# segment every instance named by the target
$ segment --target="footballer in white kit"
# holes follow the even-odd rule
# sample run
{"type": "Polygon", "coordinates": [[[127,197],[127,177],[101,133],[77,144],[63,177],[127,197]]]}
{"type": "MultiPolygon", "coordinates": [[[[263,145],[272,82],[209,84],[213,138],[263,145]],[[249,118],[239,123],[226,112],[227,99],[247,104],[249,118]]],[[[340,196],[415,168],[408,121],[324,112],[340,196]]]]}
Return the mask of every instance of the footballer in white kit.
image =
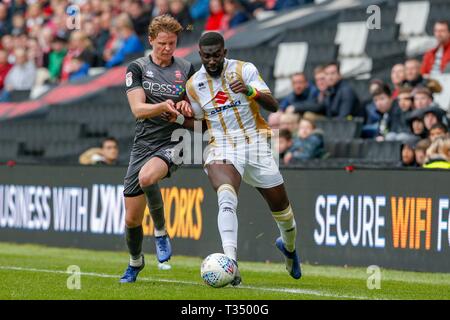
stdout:
{"type": "MultiPolygon", "coordinates": [[[[274,113],[278,108],[278,103],[252,63],[224,58],[227,52],[222,35],[216,32],[209,32],[202,35],[199,41],[199,52],[203,66],[187,81],[186,90],[191,107],[178,109],[184,114],[206,122],[210,138],[210,142],[206,151],[205,170],[213,188],[217,193],[219,210],[218,215],[218,225],[224,253],[235,262],[237,271],[232,285],[239,285],[242,279],[237,264],[237,241],[238,229],[237,208],[239,188],[242,180],[256,188],[267,202],[273,217],[280,231],[280,237],[276,239],[275,244],[285,257],[286,269],[294,279],[299,279],[301,275],[300,261],[295,248],[297,229],[293,211],[289,202],[282,178],[268,142],[271,130],[259,112],[259,106],[274,113]]],[[[193,119],[186,120],[183,125],[188,128],[193,128],[193,119]]]]}

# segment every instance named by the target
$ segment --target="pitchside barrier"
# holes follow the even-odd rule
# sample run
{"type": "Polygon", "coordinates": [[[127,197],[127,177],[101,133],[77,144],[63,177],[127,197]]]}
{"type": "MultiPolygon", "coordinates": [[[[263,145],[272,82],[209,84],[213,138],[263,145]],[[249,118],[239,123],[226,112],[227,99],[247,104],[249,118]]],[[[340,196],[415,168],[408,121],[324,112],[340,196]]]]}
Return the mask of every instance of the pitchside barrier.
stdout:
{"type": "MultiPolygon", "coordinates": [[[[437,272],[450,272],[450,172],[417,170],[356,170],[352,172],[332,169],[308,170],[283,169],[283,173],[299,230],[298,246],[302,261],[312,264],[360,266],[378,265],[385,268],[437,272]]],[[[116,250],[125,250],[124,229],[123,179],[126,167],[32,166],[2,166],[0,170],[0,241],[22,243],[36,243],[54,246],[116,250]]],[[[210,186],[207,178],[201,167],[186,167],[177,171],[173,177],[160,183],[164,200],[168,233],[172,239],[174,254],[205,257],[209,253],[221,251],[220,240],[217,227],[217,208],[216,195],[210,186]]],[[[258,192],[244,184],[239,193],[239,256],[241,260],[280,262],[282,258],[274,245],[278,230],[267,206],[258,192]]],[[[154,234],[148,210],[144,220],[144,231],[147,236],[154,234]]],[[[147,253],[154,253],[154,241],[148,236],[143,247],[147,253]]]]}

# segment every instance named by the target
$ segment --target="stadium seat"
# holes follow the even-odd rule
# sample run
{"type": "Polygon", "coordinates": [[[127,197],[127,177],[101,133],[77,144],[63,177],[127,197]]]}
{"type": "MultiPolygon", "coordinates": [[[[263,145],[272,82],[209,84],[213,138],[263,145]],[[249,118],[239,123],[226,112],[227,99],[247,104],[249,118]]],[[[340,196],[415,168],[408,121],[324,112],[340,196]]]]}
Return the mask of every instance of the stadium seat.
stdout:
{"type": "Polygon", "coordinates": [[[13,140],[0,140],[0,151],[1,149],[0,156],[0,161],[2,161],[13,160],[17,158],[19,147],[19,143],[13,140]]]}
{"type": "Polygon", "coordinates": [[[10,102],[21,102],[29,100],[30,96],[31,90],[14,90],[9,93],[9,98],[10,102]]]}
{"type": "Polygon", "coordinates": [[[297,72],[302,72],[304,69],[308,52],[308,44],[305,42],[300,42],[296,43],[279,43],[277,54],[275,61],[274,74],[273,74],[276,79],[275,86],[275,97],[281,97],[286,96],[292,90],[291,85],[290,76],[297,72]]]}
{"type": "Polygon", "coordinates": [[[413,36],[420,36],[425,35],[425,30],[426,24],[430,10],[430,3],[427,1],[413,1],[409,2],[402,2],[398,3],[397,15],[394,21],[400,25],[400,39],[408,39],[413,36]]]}
{"type": "Polygon", "coordinates": [[[323,130],[325,140],[348,140],[360,137],[363,121],[364,120],[358,118],[352,121],[346,120],[337,119],[327,120],[316,120],[316,126],[322,130],[323,130]]]}
{"type": "Polygon", "coordinates": [[[387,141],[379,142],[372,140],[365,140],[364,143],[364,158],[369,159],[375,160],[375,161],[379,160],[390,161],[401,161],[401,147],[402,143],[398,141],[387,141]]]}

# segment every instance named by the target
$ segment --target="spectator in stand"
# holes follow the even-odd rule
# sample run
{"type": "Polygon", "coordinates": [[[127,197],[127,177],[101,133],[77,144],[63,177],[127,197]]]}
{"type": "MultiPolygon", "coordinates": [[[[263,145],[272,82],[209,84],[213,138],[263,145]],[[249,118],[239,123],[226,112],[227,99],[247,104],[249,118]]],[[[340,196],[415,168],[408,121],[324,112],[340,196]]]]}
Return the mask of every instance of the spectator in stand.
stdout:
{"type": "Polygon", "coordinates": [[[95,65],[96,59],[95,53],[92,47],[91,43],[89,39],[83,31],[75,31],[70,34],[69,46],[68,51],[63,60],[62,68],[61,73],[61,81],[69,81],[70,73],[73,72],[73,65],[71,61],[74,58],[79,58],[89,64],[90,67],[95,65]]]}
{"type": "Polygon", "coordinates": [[[318,90],[319,91],[318,98],[318,102],[322,103],[325,98],[326,92],[328,87],[327,82],[326,74],[325,72],[325,68],[322,66],[317,66],[314,70],[314,74],[315,86],[318,90]]]}
{"type": "Polygon", "coordinates": [[[5,81],[4,89],[1,95],[1,101],[9,101],[9,92],[16,90],[31,90],[35,82],[36,76],[36,67],[33,61],[29,61],[26,50],[22,48],[17,48],[14,53],[15,57],[15,63],[7,75],[5,81]]]}
{"type": "Polygon", "coordinates": [[[447,66],[450,61],[450,29],[449,22],[445,20],[438,20],[434,25],[434,35],[438,43],[437,47],[426,52],[423,58],[421,69],[422,75],[426,77],[430,76],[439,75],[443,73],[447,66]]]}
{"type": "Polygon", "coordinates": [[[296,114],[285,113],[281,115],[280,120],[280,130],[286,129],[290,131],[294,138],[297,134],[300,116],[296,114]]]}
{"type": "Polygon", "coordinates": [[[40,3],[36,2],[33,3],[27,7],[27,11],[25,16],[26,18],[26,28],[29,33],[34,27],[38,26],[42,26],[44,23],[44,17],[40,3]]]}
{"type": "Polygon", "coordinates": [[[430,131],[429,138],[431,142],[434,142],[437,138],[442,137],[448,137],[448,127],[445,125],[441,123],[436,123],[431,127],[429,133],[430,131]]]}
{"type": "Polygon", "coordinates": [[[152,15],[150,11],[146,10],[143,5],[142,1],[137,0],[133,0],[129,7],[128,12],[131,18],[134,30],[139,37],[147,36],[147,29],[150,22],[152,18],[152,15]]]}
{"type": "Polygon", "coordinates": [[[85,77],[88,76],[89,67],[90,67],[88,63],[83,60],[81,56],[77,57],[74,57],[71,61],[70,69],[69,74],[69,81],[75,81],[85,77]]]}
{"type": "Polygon", "coordinates": [[[360,115],[359,104],[358,98],[351,87],[341,76],[339,63],[335,62],[331,62],[325,68],[325,72],[327,80],[327,87],[328,85],[327,95],[324,102],[325,108],[326,116],[330,118],[338,118],[343,119],[352,116],[356,116],[360,115]]]}
{"type": "Polygon", "coordinates": [[[414,147],[412,143],[404,143],[402,146],[401,154],[402,160],[402,166],[405,167],[417,167],[417,162],[416,164],[415,156],[414,147]]]}
{"type": "Polygon", "coordinates": [[[407,118],[407,121],[409,125],[411,131],[413,135],[415,135],[417,138],[424,139],[428,137],[428,132],[425,127],[423,120],[423,114],[422,110],[415,110],[411,112],[407,118]]]}
{"type": "Polygon", "coordinates": [[[425,162],[426,155],[426,151],[429,147],[431,145],[431,141],[428,139],[422,139],[415,145],[414,152],[416,162],[419,167],[422,167],[425,162]]]}
{"type": "Polygon", "coordinates": [[[170,0],[170,14],[180,23],[184,30],[188,30],[188,29],[192,28],[193,20],[189,12],[189,8],[184,0],[170,0]]]}
{"type": "Polygon", "coordinates": [[[223,19],[224,21],[224,11],[223,6],[221,0],[210,0],[209,5],[209,12],[210,12],[205,24],[205,31],[218,31],[223,30],[224,24],[223,19]]]}
{"type": "Polygon", "coordinates": [[[66,43],[67,45],[67,40],[62,37],[56,37],[52,44],[52,50],[49,56],[48,68],[49,72],[50,82],[54,83],[58,81],[60,78],[61,71],[64,58],[67,52],[66,43]]]}
{"type": "Polygon", "coordinates": [[[277,11],[279,11],[291,8],[296,7],[302,4],[311,2],[313,1],[303,0],[276,0],[274,6],[270,9],[277,11]]]}
{"type": "Polygon", "coordinates": [[[382,117],[378,123],[378,130],[376,140],[381,141],[385,140],[390,141],[406,141],[413,138],[409,131],[408,125],[402,116],[402,112],[397,103],[397,101],[391,98],[391,91],[387,85],[383,85],[383,87],[376,90],[373,94],[373,98],[378,112],[382,117]]]}
{"type": "Polygon", "coordinates": [[[152,18],[162,15],[168,14],[170,13],[169,0],[155,0],[153,9],[152,10],[151,14],[152,18]]]}
{"type": "Polygon", "coordinates": [[[405,66],[402,64],[397,64],[392,67],[391,72],[391,81],[394,89],[392,93],[392,97],[396,99],[400,89],[400,87],[401,89],[405,80],[405,66]]]}
{"type": "Polygon", "coordinates": [[[193,20],[202,20],[207,18],[209,14],[210,10],[209,4],[210,0],[194,0],[194,1],[191,5],[190,10],[190,14],[193,20]]]}
{"type": "Polygon", "coordinates": [[[291,76],[291,80],[293,92],[289,94],[286,98],[281,101],[280,105],[281,111],[286,111],[290,113],[294,113],[304,114],[305,112],[324,113],[322,106],[316,103],[317,96],[319,95],[317,88],[313,85],[309,83],[307,78],[304,73],[296,73],[291,76]]]}
{"type": "Polygon", "coordinates": [[[6,51],[4,50],[0,50],[0,90],[3,90],[6,77],[9,71],[11,70],[12,66],[8,61],[8,55],[6,51]]]}
{"type": "Polygon", "coordinates": [[[432,106],[425,109],[421,109],[423,110],[423,119],[425,127],[428,131],[430,131],[432,127],[436,124],[440,123],[446,126],[448,126],[448,120],[446,116],[446,113],[442,108],[432,106]]]}
{"type": "Polygon", "coordinates": [[[293,145],[290,149],[286,154],[284,158],[284,164],[292,164],[302,160],[317,159],[322,157],[325,153],[324,148],[323,134],[320,130],[316,130],[315,124],[312,120],[306,119],[301,119],[299,125],[298,133],[298,137],[294,139],[293,145]]]}
{"type": "Polygon", "coordinates": [[[5,34],[10,34],[11,30],[11,24],[8,17],[8,8],[6,4],[2,3],[0,3],[0,36],[7,35],[5,34]]]}
{"type": "Polygon", "coordinates": [[[412,92],[414,100],[414,109],[418,110],[419,109],[423,109],[427,108],[431,106],[436,106],[438,105],[433,105],[433,97],[431,92],[428,88],[422,87],[418,87],[420,88],[417,88],[412,92]]]}
{"type": "Polygon", "coordinates": [[[378,124],[381,119],[382,115],[377,109],[374,100],[373,96],[376,91],[382,89],[385,85],[383,81],[379,79],[374,79],[370,81],[368,90],[371,97],[368,101],[364,103],[365,107],[365,124],[363,127],[362,137],[367,138],[371,138],[375,137],[378,132],[378,124]]]}
{"type": "Polygon", "coordinates": [[[280,128],[281,118],[281,116],[284,114],[280,111],[278,111],[276,112],[270,113],[268,117],[268,124],[270,128],[276,130],[280,128]]]}
{"type": "Polygon", "coordinates": [[[109,68],[116,66],[126,61],[128,55],[144,53],[144,48],[139,38],[134,31],[132,23],[127,14],[119,16],[117,25],[119,37],[121,39],[122,43],[119,49],[114,54],[111,58],[106,61],[106,67],[109,68]]]}
{"type": "Polygon", "coordinates": [[[403,83],[404,88],[405,87],[413,88],[420,87],[426,87],[427,85],[427,79],[423,78],[420,72],[420,62],[416,59],[408,59],[405,63],[405,79],[403,83]]]}
{"type": "Polygon", "coordinates": [[[14,46],[13,37],[10,35],[4,35],[1,39],[1,48],[7,52],[8,56],[8,62],[10,63],[14,63],[14,46]]]}
{"type": "Polygon", "coordinates": [[[278,142],[278,150],[279,158],[282,162],[283,164],[287,164],[284,160],[286,156],[290,151],[293,145],[293,140],[291,131],[287,129],[283,129],[279,131],[278,142]]]}
{"type": "Polygon", "coordinates": [[[435,140],[427,150],[425,163],[423,166],[424,168],[433,169],[450,169],[450,138],[446,137],[440,137],[435,140]]]}
{"type": "MultiPolygon", "coordinates": [[[[102,56],[105,49],[105,47],[110,37],[111,19],[112,19],[111,14],[110,12],[102,12],[99,18],[100,28],[98,35],[94,40],[94,44],[98,54],[98,56],[102,56]]],[[[102,61],[101,65],[104,65],[104,61],[102,61]]]]}
{"type": "Polygon", "coordinates": [[[118,160],[119,154],[119,147],[117,139],[111,137],[103,139],[101,148],[91,148],[82,153],[79,158],[79,163],[83,165],[116,165],[118,160]]]}
{"type": "Polygon", "coordinates": [[[10,34],[14,36],[22,34],[26,32],[25,21],[24,17],[20,14],[17,14],[13,16],[12,21],[12,28],[10,34]]]}
{"type": "Polygon", "coordinates": [[[223,6],[225,14],[224,17],[225,30],[234,28],[243,23],[249,20],[249,17],[242,6],[238,0],[224,0],[224,6],[223,6]]]}

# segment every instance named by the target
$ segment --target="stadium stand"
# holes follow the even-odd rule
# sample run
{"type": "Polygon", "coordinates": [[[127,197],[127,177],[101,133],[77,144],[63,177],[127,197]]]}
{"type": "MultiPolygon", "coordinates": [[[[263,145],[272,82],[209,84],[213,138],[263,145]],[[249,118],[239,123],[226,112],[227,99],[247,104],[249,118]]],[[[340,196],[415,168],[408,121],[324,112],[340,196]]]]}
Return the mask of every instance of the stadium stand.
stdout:
{"type": "MultiPolygon", "coordinates": [[[[407,57],[421,58],[425,51],[435,46],[435,41],[432,35],[434,22],[450,16],[450,2],[445,0],[401,1],[381,0],[376,2],[381,11],[381,29],[367,29],[366,22],[368,16],[366,9],[369,2],[364,0],[346,1],[327,1],[279,12],[264,19],[250,21],[234,30],[225,30],[229,57],[253,62],[258,68],[262,76],[279,100],[290,92],[290,75],[296,72],[305,72],[309,79],[314,79],[314,68],[337,59],[341,64],[341,70],[362,102],[371,100],[368,90],[370,79],[379,79],[389,84],[392,65],[404,62],[407,57]]],[[[90,147],[97,146],[104,137],[113,136],[119,140],[120,152],[119,164],[127,162],[134,132],[134,120],[129,109],[123,86],[107,86],[97,92],[62,103],[56,101],[20,118],[0,118],[0,161],[14,160],[25,163],[76,163],[80,153],[90,147]]],[[[326,167],[350,164],[369,166],[400,166],[400,154],[401,142],[366,140],[360,138],[363,119],[336,120],[332,119],[320,119],[315,123],[324,133],[327,159],[317,159],[296,165],[307,167],[312,166],[326,167]]],[[[195,21],[180,37],[179,51],[199,69],[200,64],[195,43],[203,31],[204,19],[195,21]]],[[[444,90],[435,95],[435,100],[444,110],[450,110],[450,72],[436,77],[444,90]]],[[[83,83],[88,83],[100,76],[104,70],[102,64],[93,66],[83,83]]],[[[15,92],[10,96],[13,102],[25,101],[31,92],[15,92]]],[[[14,105],[8,105],[10,111],[14,105]]]]}

